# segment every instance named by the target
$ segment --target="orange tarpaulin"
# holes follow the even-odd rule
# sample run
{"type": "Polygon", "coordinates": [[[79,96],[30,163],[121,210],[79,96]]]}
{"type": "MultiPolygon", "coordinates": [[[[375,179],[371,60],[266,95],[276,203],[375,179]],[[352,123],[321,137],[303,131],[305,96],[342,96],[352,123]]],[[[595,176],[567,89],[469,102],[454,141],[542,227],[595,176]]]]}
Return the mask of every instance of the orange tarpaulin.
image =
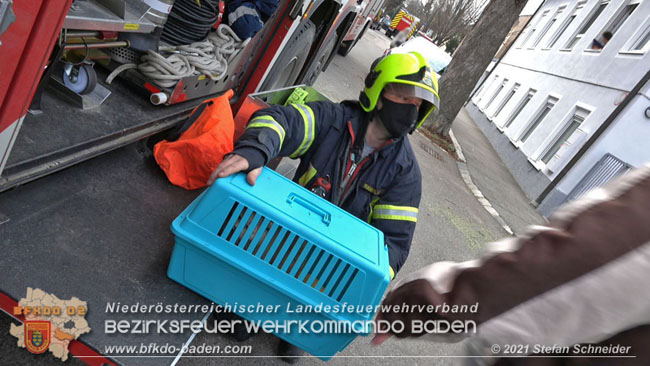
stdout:
{"type": "MultiPolygon", "coordinates": [[[[225,155],[233,150],[234,122],[229,99],[233,96],[234,92],[230,90],[221,96],[207,100],[203,104],[207,103],[204,109],[193,124],[175,141],[162,141],[154,146],[154,158],[166,175],[171,183],[189,190],[205,187],[208,179],[213,170],[219,165],[225,155]]],[[[197,111],[198,107],[193,111],[193,115],[197,111]]]]}

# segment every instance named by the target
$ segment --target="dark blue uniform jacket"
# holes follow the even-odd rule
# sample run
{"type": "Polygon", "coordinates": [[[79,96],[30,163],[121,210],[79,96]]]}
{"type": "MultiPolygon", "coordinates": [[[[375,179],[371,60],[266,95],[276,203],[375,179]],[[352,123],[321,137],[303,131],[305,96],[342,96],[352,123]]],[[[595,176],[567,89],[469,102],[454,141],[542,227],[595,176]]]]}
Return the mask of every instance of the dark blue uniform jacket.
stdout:
{"type": "Polygon", "coordinates": [[[393,139],[361,160],[360,156],[369,115],[355,102],[344,102],[340,104],[329,102],[312,102],[302,105],[276,106],[256,112],[250,121],[245,132],[235,145],[234,153],[241,155],[249,161],[251,169],[264,165],[277,156],[288,156],[302,159],[293,181],[313,190],[319,177],[331,184],[331,189],[324,194],[325,198],[362,220],[368,222],[383,232],[388,249],[392,276],[402,267],[408,255],[417,219],[417,213],[421,195],[421,173],[411,146],[407,138],[393,139]]]}

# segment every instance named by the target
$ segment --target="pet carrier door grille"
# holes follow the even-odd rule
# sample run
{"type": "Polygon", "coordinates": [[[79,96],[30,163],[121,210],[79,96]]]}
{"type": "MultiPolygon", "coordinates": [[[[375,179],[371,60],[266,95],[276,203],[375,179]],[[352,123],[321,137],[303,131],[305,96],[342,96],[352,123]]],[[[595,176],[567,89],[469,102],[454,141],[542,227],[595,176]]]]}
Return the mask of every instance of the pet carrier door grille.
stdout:
{"type": "Polygon", "coordinates": [[[238,202],[234,202],[228,213],[217,234],[221,238],[289,275],[338,302],[343,298],[359,271],[348,263],[302,238],[294,233],[248,207],[238,202]]]}
{"type": "MultiPolygon", "coordinates": [[[[233,304],[293,305],[308,307],[315,311],[302,312],[290,311],[288,307],[272,312],[235,311],[248,321],[303,321],[311,324],[317,321],[363,322],[371,320],[390,279],[388,252],[382,232],[269,169],[263,169],[254,186],[248,184],[244,172],[220,179],[198,197],[174,220],[172,227],[176,240],[168,271],[169,277],[214,302],[222,305],[233,304]],[[328,306],[340,306],[340,311],[326,310],[328,306]]],[[[325,331],[317,334],[284,330],[273,332],[283,339],[324,360],[342,350],[359,335],[358,331],[346,332],[325,331]]],[[[363,334],[369,329],[359,329],[363,334]]]]}

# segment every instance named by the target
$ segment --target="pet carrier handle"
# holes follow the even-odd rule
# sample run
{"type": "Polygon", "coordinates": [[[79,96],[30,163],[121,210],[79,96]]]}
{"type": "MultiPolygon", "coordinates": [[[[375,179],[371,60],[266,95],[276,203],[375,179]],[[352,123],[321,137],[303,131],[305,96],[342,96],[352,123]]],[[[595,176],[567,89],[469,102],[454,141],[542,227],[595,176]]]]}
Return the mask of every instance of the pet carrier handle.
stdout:
{"type": "Polygon", "coordinates": [[[294,203],[298,204],[311,211],[321,216],[322,220],[325,225],[329,226],[331,222],[331,214],[313,204],[307,200],[301,197],[294,193],[291,193],[287,199],[287,201],[290,205],[294,203]]]}

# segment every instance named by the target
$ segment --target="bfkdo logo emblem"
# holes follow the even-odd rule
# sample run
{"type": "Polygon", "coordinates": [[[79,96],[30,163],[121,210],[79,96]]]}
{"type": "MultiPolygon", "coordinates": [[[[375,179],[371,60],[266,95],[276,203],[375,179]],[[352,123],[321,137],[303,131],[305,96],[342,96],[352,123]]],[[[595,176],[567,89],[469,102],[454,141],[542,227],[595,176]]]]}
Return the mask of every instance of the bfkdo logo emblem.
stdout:
{"type": "Polygon", "coordinates": [[[51,321],[27,321],[24,323],[25,329],[25,341],[24,339],[25,347],[31,352],[37,354],[45,352],[48,348],[50,344],[51,326],[51,321]]]}

